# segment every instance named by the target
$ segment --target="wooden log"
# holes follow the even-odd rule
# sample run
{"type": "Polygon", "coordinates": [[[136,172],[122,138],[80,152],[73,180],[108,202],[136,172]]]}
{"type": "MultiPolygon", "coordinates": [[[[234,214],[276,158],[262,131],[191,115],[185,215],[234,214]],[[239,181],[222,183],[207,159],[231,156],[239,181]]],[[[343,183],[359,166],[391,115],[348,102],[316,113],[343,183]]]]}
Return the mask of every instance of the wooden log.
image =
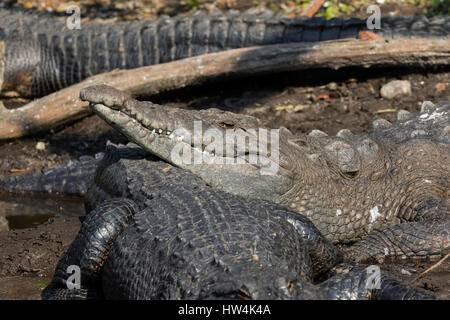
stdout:
{"type": "Polygon", "coordinates": [[[79,100],[79,92],[82,88],[95,84],[106,84],[137,96],[147,96],[165,91],[227,79],[250,76],[257,76],[274,72],[297,71],[313,68],[323,68],[338,69],[344,67],[434,67],[450,64],[450,41],[443,39],[399,39],[386,41],[382,39],[370,41],[350,39],[312,43],[295,43],[237,49],[179,60],[172,62],[129,70],[118,70],[94,76],[70,87],[29,103],[21,108],[10,110],[0,106],[0,140],[16,138],[38,132],[52,129],[91,113],[87,103],[79,100]]]}

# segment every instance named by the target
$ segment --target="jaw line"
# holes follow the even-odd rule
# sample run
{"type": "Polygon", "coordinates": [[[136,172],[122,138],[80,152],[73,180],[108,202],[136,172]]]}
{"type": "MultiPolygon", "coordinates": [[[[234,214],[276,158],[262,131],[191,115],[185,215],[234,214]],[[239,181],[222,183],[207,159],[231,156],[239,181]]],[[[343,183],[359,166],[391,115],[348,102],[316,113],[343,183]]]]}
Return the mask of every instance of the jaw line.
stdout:
{"type": "MultiPolygon", "coordinates": [[[[91,103],[90,105],[93,111],[114,128],[123,134],[131,141],[139,145],[154,155],[167,162],[181,168],[189,170],[195,174],[198,174],[208,185],[225,191],[230,193],[249,198],[256,198],[268,200],[274,202],[278,202],[280,196],[287,191],[292,183],[292,179],[279,171],[284,170],[280,166],[274,174],[263,174],[260,166],[252,164],[248,162],[228,164],[225,157],[220,157],[223,163],[218,165],[216,161],[196,163],[193,160],[189,163],[172,158],[172,150],[178,145],[186,148],[190,156],[193,155],[195,160],[195,153],[202,157],[206,156],[213,160],[219,157],[194,147],[191,142],[186,142],[187,138],[181,141],[178,140],[168,134],[163,134],[153,133],[142,123],[138,120],[124,112],[123,109],[113,109],[99,103],[91,103]]],[[[236,162],[236,157],[231,159],[236,162]]]]}
{"type": "Polygon", "coordinates": [[[170,151],[175,145],[175,143],[185,143],[171,138],[170,138],[166,131],[159,133],[159,129],[150,129],[131,116],[119,109],[113,109],[101,104],[97,104],[91,103],[90,105],[93,111],[101,118],[124,135],[131,141],[139,145],[153,154],[168,162],[178,166],[178,164],[171,161],[170,155],[170,151]]]}
{"type": "MultiPolygon", "coordinates": [[[[177,135],[172,132],[156,128],[150,129],[141,122],[122,110],[111,108],[102,104],[91,103],[89,107],[101,118],[132,141],[164,160],[180,167],[189,168],[189,166],[183,165],[183,163],[178,162],[167,156],[176,145],[186,148],[190,148],[192,152],[199,154],[208,161],[202,165],[223,164],[235,164],[237,161],[237,157],[228,157],[218,156],[213,152],[206,151],[206,149],[202,150],[184,140],[185,136],[181,136],[177,135]]],[[[241,159],[243,165],[252,165],[256,170],[260,167],[250,164],[248,159],[241,159]]]]}

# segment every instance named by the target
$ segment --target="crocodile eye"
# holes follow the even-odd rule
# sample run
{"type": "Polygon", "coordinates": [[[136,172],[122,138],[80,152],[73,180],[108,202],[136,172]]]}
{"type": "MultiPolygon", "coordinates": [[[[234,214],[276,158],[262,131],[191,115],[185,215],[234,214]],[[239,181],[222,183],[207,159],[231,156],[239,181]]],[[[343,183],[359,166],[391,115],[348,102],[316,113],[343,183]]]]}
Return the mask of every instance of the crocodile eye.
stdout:
{"type": "Polygon", "coordinates": [[[327,154],[332,166],[336,166],[345,177],[353,178],[356,176],[360,169],[361,164],[359,154],[352,146],[344,142],[340,141],[336,141],[324,147],[324,149],[327,154]]]}

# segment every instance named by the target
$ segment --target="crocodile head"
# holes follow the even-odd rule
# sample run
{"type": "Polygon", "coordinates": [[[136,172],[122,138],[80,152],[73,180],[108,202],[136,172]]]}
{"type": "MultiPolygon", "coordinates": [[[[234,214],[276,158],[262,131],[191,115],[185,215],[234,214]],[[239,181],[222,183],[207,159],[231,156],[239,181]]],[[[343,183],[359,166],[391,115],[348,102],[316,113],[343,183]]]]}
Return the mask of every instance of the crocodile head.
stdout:
{"type": "Polygon", "coordinates": [[[373,130],[365,134],[356,135],[347,130],[342,130],[334,137],[314,129],[309,135],[293,135],[286,127],[275,130],[263,129],[256,118],[215,109],[197,111],[165,107],[148,102],[136,101],[127,94],[107,86],[93,86],[81,90],[81,98],[90,102],[95,113],[140,146],[166,161],[200,175],[209,185],[240,196],[264,199],[281,204],[310,218],[323,234],[333,241],[351,241],[362,238],[373,230],[380,229],[410,219],[421,202],[429,197],[446,198],[449,184],[448,178],[450,150],[449,104],[442,107],[425,104],[418,116],[401,111],[398,123],[392,124],[383,119],[375,120],[373,130]]]}
{"type": "Polygon", "coordinates": [[[275,130],[263,129],[256,118],[213,109],[197,111],[169,108],[148,102],[136,101],[126,94],[107,86],[94,86],[81,90],[81,99],[90,101],[92,109],[103,119],[117,129],[131,140],[165,161],[198,174],[209,184],[220,188],[231,193],[248,197],[268,199],[275,202],[293,186],[298,169],[291,152],[286,153],[287,149],[279,146],[289,143],[292,134],[285,128],[275,130]]]}

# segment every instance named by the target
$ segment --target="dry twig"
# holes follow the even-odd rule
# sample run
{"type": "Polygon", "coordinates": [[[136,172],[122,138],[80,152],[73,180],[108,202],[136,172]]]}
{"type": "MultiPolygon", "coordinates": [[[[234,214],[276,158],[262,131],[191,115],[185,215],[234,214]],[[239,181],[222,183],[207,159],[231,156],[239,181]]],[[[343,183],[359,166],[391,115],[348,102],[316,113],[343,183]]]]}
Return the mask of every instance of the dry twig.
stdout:
{"type": "Polygon", "coordinates": [[[426,274],[433,270],[439,266],[450,256],[450,251],[446,256],[430,267],[423,272],[412,281],[415,282],[418,280],[426,274]]]}

